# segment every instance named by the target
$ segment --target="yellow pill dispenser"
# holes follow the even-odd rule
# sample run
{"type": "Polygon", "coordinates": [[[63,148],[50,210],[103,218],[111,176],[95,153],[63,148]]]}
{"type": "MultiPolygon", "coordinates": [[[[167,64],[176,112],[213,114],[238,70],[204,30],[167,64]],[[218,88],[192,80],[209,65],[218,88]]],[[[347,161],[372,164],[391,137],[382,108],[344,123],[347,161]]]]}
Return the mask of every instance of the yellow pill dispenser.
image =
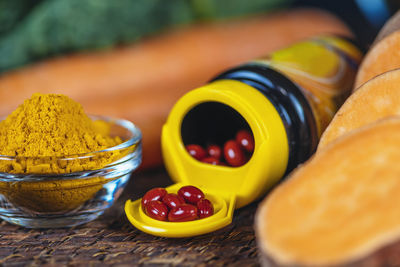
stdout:
{"type": "Polygon", "coordinates": [[[321,37],[298,44],[288,48],[286,53],[281,51],[267,60],[258,60],[222,73],[209,84],[189,92],[179,99],[172,109],[162,130],[161,140],[163,156],[166,168],[172,180],[176,183],[165,189],[170,193],[176,193],[183,185],[192,185],[201,189],[214,206],[215,214],[207,218],[186,222],[166,222],[153,219],[146,215],[141,206],[141,199],[134,201],[128,200],[125,205],[125,211],[129,220],[136,228],[153,235],[167,237],[188,237],[212,232],[230,224],[235,209],[242,207],[264,196],[266,192],[296,166],[309,158],[315,150],[320,135],[326,125],[326,121],[331,119],[345,97],[350,93],[352,84],[361,55],[353,44],[344,39],[336,37],[321,37]],[[197,160],[188,153],[185,146],[191,144],[197,144],[205,147],[209,144],[216,144],[222,147],[227,140],[235,138],[235,133],[245,128],[252,133],[255,141],[255,148],[249,160],[243,166],[235,167],[208,164],[197,160]],[[305,53],[310,53],[317,50],[318,58],[308,54],[305,61],[305,53]],[[316,66],[323,69],[314,70],[311,66],[316,66]],[[320,64],[324,59],[326,64],[320,64]],[[314,75],[326,75],[322,77],[314,75]]]}

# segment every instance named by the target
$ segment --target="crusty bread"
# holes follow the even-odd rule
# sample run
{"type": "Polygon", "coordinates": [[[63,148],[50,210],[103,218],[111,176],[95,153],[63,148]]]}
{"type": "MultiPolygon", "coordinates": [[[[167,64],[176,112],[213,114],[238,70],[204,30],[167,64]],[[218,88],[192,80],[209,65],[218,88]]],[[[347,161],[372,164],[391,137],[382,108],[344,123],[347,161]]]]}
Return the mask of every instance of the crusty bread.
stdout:
{"type": "Polygon", "coordinates": [[[311,159],[292,173],[290,177],[273,191],[260,205],[256,217],[256,237],[265,266],[341,266],[345,265],[356,266],[399,266],[400,262],[387,262],[392,259],[388,253],[385,257],[371,257],[375,255],[385,255],[381,249],[400,239],[400,117],[383,120],[358,129],[338,139],[319,152],[311,159]]]}
{"type": "Polygon", "coordinates": [[[397,69],[384,73],[369,81],[362,86],[355,92],[351,95],[339,110],[323,134],[318,147],[318,151],[329,143],[345,133],[352,130],[385,117],[396,115],[400,115],[400,69],[397,69]]]}

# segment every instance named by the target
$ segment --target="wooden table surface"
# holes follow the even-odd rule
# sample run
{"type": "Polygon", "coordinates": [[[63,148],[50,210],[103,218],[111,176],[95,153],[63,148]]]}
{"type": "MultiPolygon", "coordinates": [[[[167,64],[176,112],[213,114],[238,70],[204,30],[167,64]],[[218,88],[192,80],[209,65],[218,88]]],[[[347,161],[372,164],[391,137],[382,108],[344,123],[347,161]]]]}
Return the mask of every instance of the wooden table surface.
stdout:
{"type": "Polygon", "coordinates": [[[146,234],[134,228],[126,218],[123,212],[123,205],[126,199],[136,199],[142,196],[147,190],[157,186],[165,186],[172,184],[165,171],[161,169],[134,174],[120,199],[100,218],[88,224],[68,229],[25,229],[2,221],[0,225],[0,266],[54,266],[68,265],[93,266],[106,265],[129,266],[135,265],[146,266],[171,266],[175,265],[184,266],[258,266],[258,256],[253,229],[253,219],[258,203],[254,203],[236,211],[232,224],[216,232],[201,236],[192,238],[172,239],[156,237],[146,234]]]}

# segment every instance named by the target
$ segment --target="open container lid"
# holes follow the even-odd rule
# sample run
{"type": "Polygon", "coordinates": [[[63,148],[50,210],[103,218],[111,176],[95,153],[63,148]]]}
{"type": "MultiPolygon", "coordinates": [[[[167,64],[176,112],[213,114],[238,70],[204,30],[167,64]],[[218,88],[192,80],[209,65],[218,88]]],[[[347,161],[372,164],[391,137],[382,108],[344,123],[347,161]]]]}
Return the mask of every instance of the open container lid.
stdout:
{"type": "MultiPolygon", "coordinates": [[[[218,196],[218,194],[211,194],[205,193],[205,197],[213,203],[214,209],[214,214],[209,217],[197,220],[185,222],[167,222],[154,219],[146,215],[141,206],[141,199],[131,202],[133,201],[128,200],[125,205],[125,211],[130,222],[137,228],[142,231],[153,235],[165,237],[187,237],[199,235],[215,231],[231,223],[234,209],[235,198],[227,199],[218,196]],[[233,205],[227,205],[227,203],[233,203],[233,205]]],[[[168,193],[176,193],[184,184],[178,183],[166,188],[168,193]]]]}
{"type": "MultiPolygon", "coordinates": [[[[213,203],[215,212],[212,216],[202,219],[186,222],[166,222],[153,219],[146,215],[141,206],[141,199],[132,202],[128,200],[125,205],[125,211],[129,220],[136,228],[153,235],[167,237],[188,237],[208,233],[221,228],[231,223],[234,209],[247,205],[261,196],[284,175],[287,166],[289,149],[285,128],[279,114],[269,100],[261,93],[252,87],[242,82],[231,80],[219,80],[192,91],[183,96],[174,106],[162,131],[162,149],[165,165],[172,179],[177,183],[167,188],[168,193],[176,193],[183,185],[192,185],[201,189],[209,200],[213,203]],[[237,113],[241,116],[252,131],[255,141],[255,150],[247,163],[239,167],[232,167],[206,164],[195,159],[186,151],[182,133],[183,122],[192,109],[206,103],[216,103],[229,108],[233,113],[237,113]]],[[[222,114],[221,116],[229,123],[229,114],[222,114]]],[[[210,113],[209,120],[213,120],[214,115],[210,113]]]]}

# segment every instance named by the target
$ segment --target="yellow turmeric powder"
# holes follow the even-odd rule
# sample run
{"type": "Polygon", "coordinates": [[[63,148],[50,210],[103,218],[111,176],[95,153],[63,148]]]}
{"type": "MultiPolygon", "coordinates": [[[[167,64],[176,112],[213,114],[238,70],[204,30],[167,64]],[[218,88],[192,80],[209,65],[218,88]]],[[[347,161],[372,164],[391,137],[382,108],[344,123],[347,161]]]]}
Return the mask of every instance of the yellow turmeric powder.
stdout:
{"type": "Polygon", "coordinates": [[[93,121],[85,114],[81,105],[64,95],[48,94],[34,94],[31,98],[27,100],[13,112],[4,120],[0,122],[0,155],[17,157],[17,161],[13,161],[11,165],[3,161],[0,165],[0,172],[21,173],[66,173],[94,169],[104,166],[110,160],[110,155],[103,155],[91,161],[81,162],[78,166],[75,160],[71,166],[67,160],[64,164],[59,161],[52,161],[51,159],[70,156],[102,150],[119,144],[121,141],[119,137],[113,138],[109,137],[106,128],[107,124],[103,124],[93,121]],[[46,160],[34,159],[33,158],[47,157],[51,160],[46,160]]]}
{"type": "MultiPolygon", "coordinates": [[[[78,157],[83,154],[102,150],[122,143],[120,137],[109,137],[109,124],[101,121],[93,121],[85,114],[81,105],[64,95],[48,94],[35,94],[27,100],[4,120],[0,122],[0,155],[11,156],[13,160],[0,160],[0,172],[24,174],[61,174],[82,171],[99,169],[123,156],[116,151],[105,152],[87,157],[78,157]]],[[[58,179],[50,175],[48,180],[8,182],[4,180],[0,182],[0,192],[11,202],[21,207],[40,212],[59,212],[75,209],[88,200],[102,188],[103,184],[110,181],[101,176],[82,179],[58,179]]]]}

